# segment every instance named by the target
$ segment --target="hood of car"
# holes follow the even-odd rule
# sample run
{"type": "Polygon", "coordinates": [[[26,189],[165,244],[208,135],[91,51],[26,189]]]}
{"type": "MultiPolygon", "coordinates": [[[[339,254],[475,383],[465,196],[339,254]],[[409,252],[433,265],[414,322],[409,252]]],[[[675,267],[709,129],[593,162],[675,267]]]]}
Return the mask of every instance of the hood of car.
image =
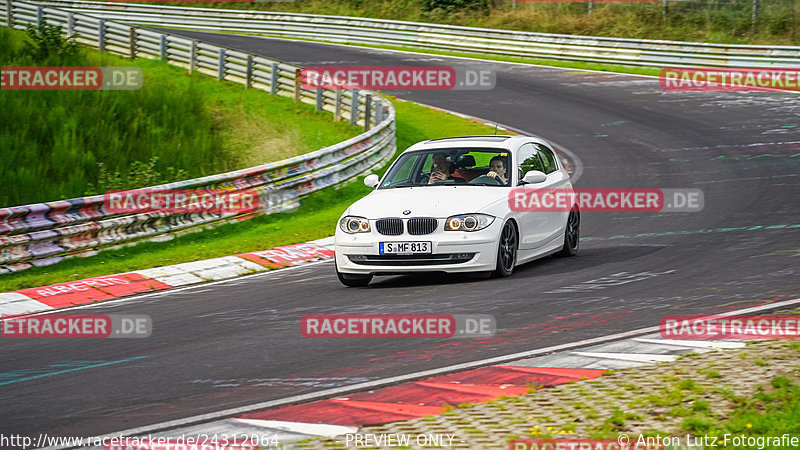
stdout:
{"type": "Polygon", "coordinates": [[[370,219],[376,219],[386,217],[426,217],[445,218],[452,215],[481,212],[485,208],[499,201],[507,201],[508,189],[501,187],[471,186],[423,186],[416,187],[389,189],[380,189],[375,191],[351,205],[349,214],[370,219]]]}

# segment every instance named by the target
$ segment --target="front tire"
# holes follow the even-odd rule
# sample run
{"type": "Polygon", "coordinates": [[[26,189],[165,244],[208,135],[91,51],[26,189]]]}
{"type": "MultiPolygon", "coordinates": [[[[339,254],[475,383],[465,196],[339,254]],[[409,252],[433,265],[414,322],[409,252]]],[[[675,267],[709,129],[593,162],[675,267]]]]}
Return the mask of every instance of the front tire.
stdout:
{"type": "Polygon", "coordinates": [[[561,250],[557,254],[558,256],[567,257],[571,257],[576,255],[579,247],[580,229],[580,214],[579,209],[575,208],[569,212],[565,233],[564,245],[561,250]]]}
{"type": "Polygon", "coordinates": [[[496,277],[507,277],[512,274],[517,261],[518,240],[516,230],[513,222],[509,221],[504,226],[500,235],[498,247],[496,268],[493,274],[496,277]]]}
{"type": "Polygon", "coordinates": [[[346,274],[339,272],[337,266],[336,271],[337,277],[342,284],[348,287],[365,287],[372,281],[373,275],[346,274]]]}

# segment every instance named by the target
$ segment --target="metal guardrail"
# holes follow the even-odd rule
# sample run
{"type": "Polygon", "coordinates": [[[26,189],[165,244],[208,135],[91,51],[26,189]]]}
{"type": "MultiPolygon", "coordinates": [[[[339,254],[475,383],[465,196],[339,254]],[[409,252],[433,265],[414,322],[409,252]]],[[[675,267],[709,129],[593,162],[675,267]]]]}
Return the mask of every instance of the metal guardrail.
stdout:
{"type": "Polygon", "coordinates": [[[295,75],[300,68],[285,63],[195,40],[127,25],[81,13],[14,0],[0,2],[0,23],[19,29],[42,21],[62,27],[80,43],[125,56],[153,58],[214,76],[221,80],[233,81],[315,105],[317,110],[327,110],[334,113],[334,121],[343,118],[368,129],[362,134],[340,143],[310,153],[265,165],[147,188],[152,190],[185,189],[205,189],[227,194],[246,190],[259,194],[259,208],[246,214],[201,212],[186,213],[135,211],[120,214],[108,212],[102,195],[5,208],[0,208],[0,274],[55,263],[68,256],[88,256],[100,249],[199,229],[199,227],[243,220],[254,216],[282,211],[294,206],[299,198],[312,192],[348,180],[385,162],[395,154],[395,113],[392,104],[372,91],[312,91],[303,89],[295,75]],[[372,117],[376,126],[370,129],[372,117]]]}
{"type": "Polygon", "coordinates": [[[73,11],[88,12],[106,19],[147,26],[205,31],[230,32],[316,40],[330,42],[381,45],[473,53],[656,67],[800,67],[800,46],[731,45],[657,40],[643,40],[539,33],[363,18],[242,10],[232,10],[64,0],[48,0],[37,4],[56,5],[73,11]]]}

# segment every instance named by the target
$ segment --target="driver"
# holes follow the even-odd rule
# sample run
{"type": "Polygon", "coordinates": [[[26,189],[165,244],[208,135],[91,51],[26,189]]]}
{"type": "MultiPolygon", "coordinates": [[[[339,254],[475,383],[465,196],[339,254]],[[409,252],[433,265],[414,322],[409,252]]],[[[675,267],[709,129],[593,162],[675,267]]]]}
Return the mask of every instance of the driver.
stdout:
{"type": "Polygon", "coordinates": [[[490,161],[489,167],[490,171],[485,175],[491,177],[505,185],[508,181],[506,175],[505,158],[501,156],[494,156],[490,161]]]}
{"type": "Polygon", "coordinates": [[[452,164],[445,153],[436,153],[433,155],[432,170],[428,180],[427,184],[435,184],[437,181],[452,180],[457,183],[464,183],[467,181],[462,178],[452,176],[451,169],[452,164]]]}

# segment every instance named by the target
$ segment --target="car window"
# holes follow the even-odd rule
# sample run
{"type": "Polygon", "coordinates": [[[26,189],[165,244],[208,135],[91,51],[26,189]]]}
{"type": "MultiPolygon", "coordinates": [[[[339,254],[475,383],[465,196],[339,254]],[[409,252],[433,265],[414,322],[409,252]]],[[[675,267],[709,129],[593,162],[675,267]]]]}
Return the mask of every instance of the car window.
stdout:
{"type": "Polygon", "coordinates": [[[488,167],[491,159],[499,154],[497,153],[492,153],[484,151],[478,151],[476,152],[471,152],[467,153],[460,158],[460,161],[467,161],[468,164],[461,163],[460,167],[488,167]]]}
{"type": "Polygon", "coordinates": [[[492,148],[438,148],[427,151],[404,152],[390,168],[380,184],[379,189],[444,185],[449,184],[466,184],[486,186],[508,186],[509,167],[513,167],[510,154],[502,149],[492,148]],[[438,154],[446,156],[450,170],[446,179],[440,179],[430,182],[433,171],[434,156],[438,154]],[[491,160],[499,156],[503,161],[504,172],[496,172],[489,177],[491,160]]]}
{"type": "MultiPolygon", "coordinates": [[[[448,160],[453,161],[453,169],[459,169],[484,166],[488,166],[490,160],[495,154],[484,151],[475,151],[461,150],[463,151],[449,152],[448,160]]],[[[422,172],[429,172],[432,170],[433,162],[433,154],[431,153],[425,160],[422,166],[422,172]]]]}
{"type": "Polygon", "coordinates": [[[554,153],[551,149],[546,146],[542,144],[536,144],[539,150],[539,154],[544,168],[543,172],[547,174],[551,173],[557,170],[557,165],[554,153]]]}
{"type": "Polygon", "coordinates": [[[538,150],[532,143],[526,143],[521,146],[518,152],[519,156],[519,179],[521,180],[528,171],[535,170],[544,172],[544,167],[541,159],[540,159],[538,150]]]}
{"type": "Polygon", "coordinates": [[[412,174],[417,175],[414,171],[419,162],[427,157],[426,165],[430,168],[431,162],[430,155],[420,154],[409,155],[409,157],[402,160],[396,169],[394,168],[387,176],[382,185],[384,187],[396,185],[405,185],[413,183],[412,174]]]}
{"type": "Polygon", "coordinates": [[[425,172],[429,172],[432,170],[433,166],[433,154],[427,154],[427,156],[425,156],[424,161],[422,167],[422,171],[425,172]]]}

